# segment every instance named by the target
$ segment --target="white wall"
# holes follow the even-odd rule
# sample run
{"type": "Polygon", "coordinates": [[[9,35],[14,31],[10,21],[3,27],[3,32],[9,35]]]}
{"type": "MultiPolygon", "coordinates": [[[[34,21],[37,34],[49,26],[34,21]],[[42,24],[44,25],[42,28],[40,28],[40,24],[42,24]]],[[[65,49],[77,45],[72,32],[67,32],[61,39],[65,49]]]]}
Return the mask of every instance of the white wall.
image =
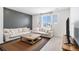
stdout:
{"type": "Polygon", "coordinates": [[[3,9],[4,8],[0,7],[0,43],[3,43],[3,9]]]}
{"type": "MultiPolygon", "coordinates": [[[[70,8],[66,8],[68,9],[58,10],[57,12],[57,10],[52,13],[52,15],[57,15],[58,22],[54,27],[54,35],[58,36],[62,36],[65,35],[66,29],[66,24],[65,24],[68,17],[70,17],[70,8]]],[[[33,15],[33,28],[40,26],[39,25],[39,21],[40,17],[39,19],[40,15],[33,15]]]]}
{"type": "Polygon", "coordinates": [[[56,13],[58,21],[56,25],[54,27],[54,34],[57,36],[62,36],[66,34],[66,21],[69,16],[70,18],[70,8],[68,8],[66,9],[54,12],[55,15],[56,13]]]}
{"type": "Polygon", "coordinates": [[[33,18],[32,23],[32,29],[37,28],[39,26],[40,20],[40,15],[33,15],[32,20],[33,18]]]}
{"type": "Polygon", "coordinates": [[[71,36],[75,37],[74,36],[74,23],[78,21],[79,21],[79,7],[72,7],[70,10],[70,19],[71,17],[70,24],[70,30],[71,32],[70,31],[71,36]]]}

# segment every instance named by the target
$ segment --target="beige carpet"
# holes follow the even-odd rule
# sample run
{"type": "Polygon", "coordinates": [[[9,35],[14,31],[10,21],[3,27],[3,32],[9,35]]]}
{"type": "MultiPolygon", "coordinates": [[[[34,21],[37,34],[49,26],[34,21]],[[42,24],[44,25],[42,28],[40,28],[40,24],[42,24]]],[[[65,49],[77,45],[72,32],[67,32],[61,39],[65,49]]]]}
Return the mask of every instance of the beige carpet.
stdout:
{"type": "Polygon", "coordinates": [[[47,44],[40,50],[43,51],[62,51],[63,38],[61,37],[53,37],[53,39],[52,37],[48,43],[47,41],[47,44]]]}

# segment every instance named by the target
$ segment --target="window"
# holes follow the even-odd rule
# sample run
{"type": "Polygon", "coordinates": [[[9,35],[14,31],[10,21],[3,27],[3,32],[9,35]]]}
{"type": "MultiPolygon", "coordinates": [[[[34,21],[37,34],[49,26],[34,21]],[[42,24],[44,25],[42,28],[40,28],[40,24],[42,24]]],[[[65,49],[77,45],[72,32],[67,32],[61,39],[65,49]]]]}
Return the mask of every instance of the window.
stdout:
{"type": "Polygon", "coordinates": [[[51,27],[52,25],[57,23],[57,16],[55,15],[51,16],[45,15],[47,16],[41,16],[41,26],[44,27],[51,27]]]}
{"type": "Polygon", "coordinates": [[[51,24],[51,16],[41,16],[41,22],[43,27],[49,27],[51,24]]]}

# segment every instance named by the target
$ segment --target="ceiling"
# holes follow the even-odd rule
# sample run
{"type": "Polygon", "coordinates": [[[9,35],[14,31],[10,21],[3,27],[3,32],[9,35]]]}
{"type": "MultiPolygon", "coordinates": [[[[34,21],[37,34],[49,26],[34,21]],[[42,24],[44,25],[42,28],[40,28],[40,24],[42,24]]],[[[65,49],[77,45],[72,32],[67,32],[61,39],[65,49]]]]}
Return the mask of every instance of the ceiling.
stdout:
{"type": "Polygon", "coordinates": [[[63,9],[63,7],[61,8],[57,7],[59,8],[55,7],[7,7],[7,8],[15,10],[21,12],[26,13],[32,15],[43,13],[52,12],[50,11],[55,11],[57,9],[63,9]]]}

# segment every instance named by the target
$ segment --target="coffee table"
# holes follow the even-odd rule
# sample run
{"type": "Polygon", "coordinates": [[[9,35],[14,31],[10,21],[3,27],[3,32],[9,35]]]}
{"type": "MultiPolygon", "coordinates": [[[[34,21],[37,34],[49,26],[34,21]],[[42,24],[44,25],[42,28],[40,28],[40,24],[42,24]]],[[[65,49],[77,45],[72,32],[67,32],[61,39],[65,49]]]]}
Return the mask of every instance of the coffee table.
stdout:
{"type": "Polygon", "coordinates": [[[41,36],[40,34],[30,33],[26,34],[21,36],[21,40],[30,44],[33,44],[39,41],[41,39],[40,35],[41,36]]]}

